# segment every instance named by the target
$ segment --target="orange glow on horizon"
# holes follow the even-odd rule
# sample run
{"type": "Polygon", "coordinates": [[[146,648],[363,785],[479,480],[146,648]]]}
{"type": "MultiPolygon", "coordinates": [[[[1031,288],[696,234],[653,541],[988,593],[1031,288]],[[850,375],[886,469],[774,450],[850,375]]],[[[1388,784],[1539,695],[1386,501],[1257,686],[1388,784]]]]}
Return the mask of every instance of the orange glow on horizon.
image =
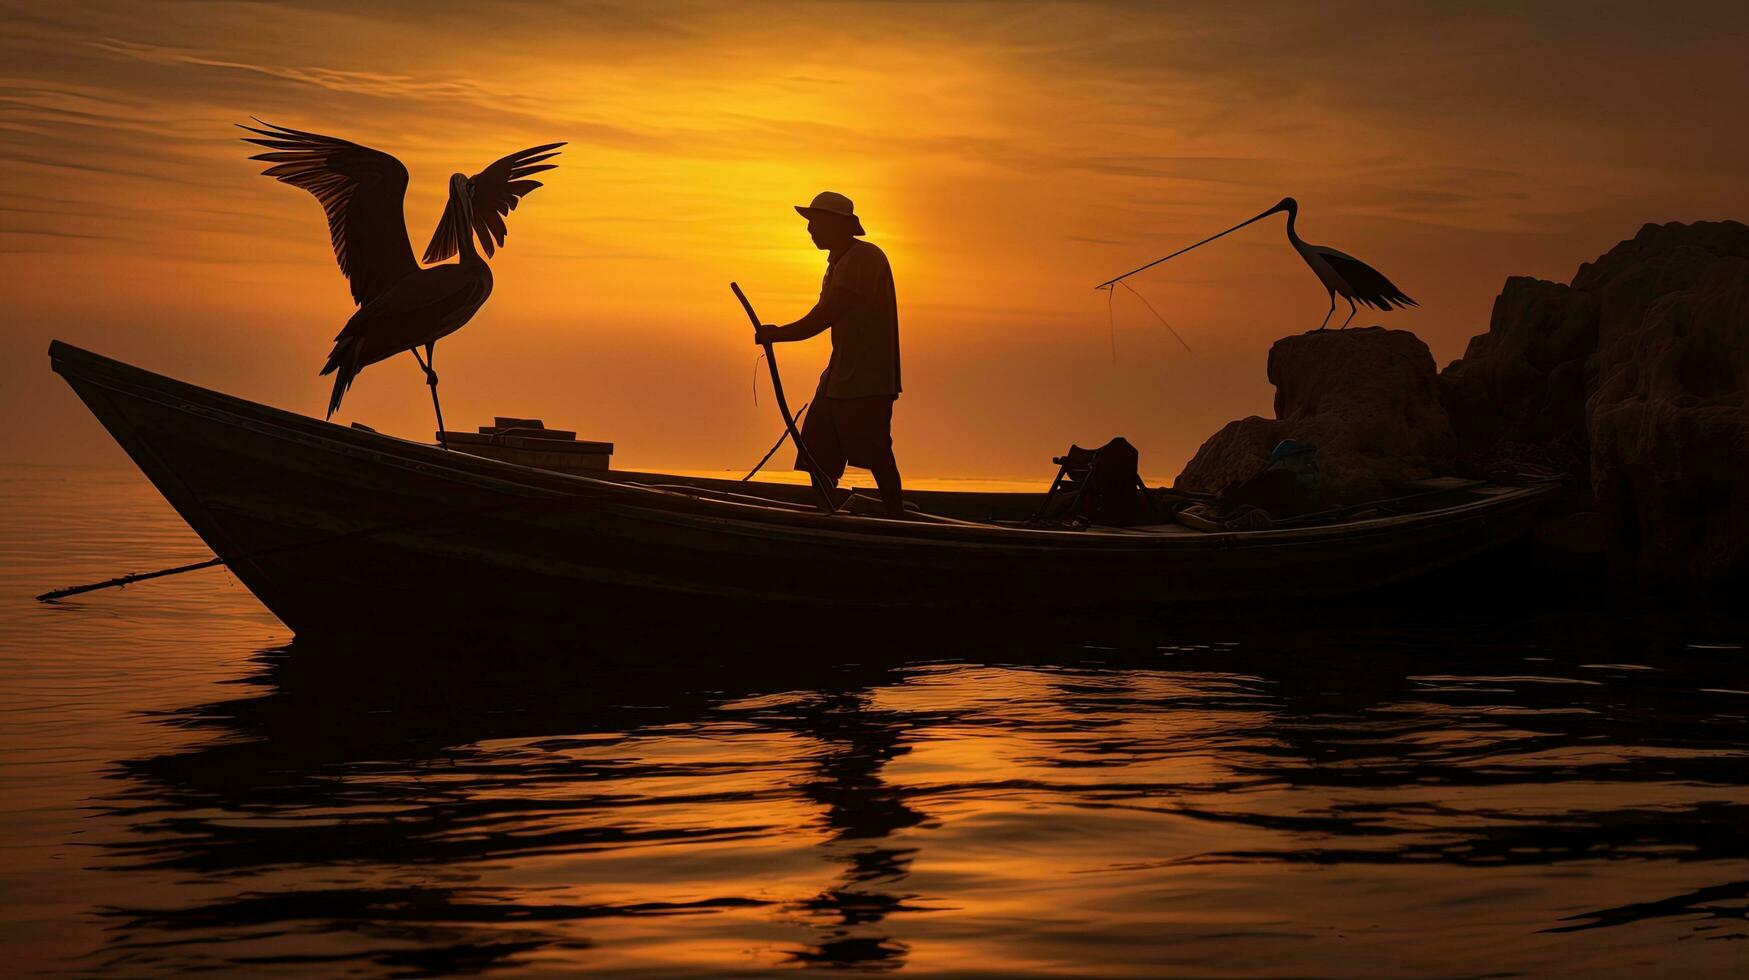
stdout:
{"type": "MultiPolygon", "coordinates": [[[[1483,329],[1498,285],[1511,273],[1561,278],[1646,222],[1744,216],[1749,200],[1736,171],[1749,137],[1716,129],[1703,147],[1684,137],[1705,120],[1675,101],[1688,87],[1739,88],[1745,71],[1721,37],[1645,19],[1584,43],[1550,44],[1529,12],[1511,33],[1484,13],[1398,11],[1380,20],[1385,42],[1363,57],[1310,11],[1282,8],[1273,22],[1193,9],[1109,11],[1081,5],[739,5],[549,11],[484,3],[438,17],[392,7],[366,12],[221,4],[140,17],[119,6],[33,12],[8,28],[0,234],[10,272],[0,409],[41,423],[8,434],[2,451],[15,460],[121,462],[106,438],[47,369],[41,353],[52,336],[248,398],[319,415],[328,383],[315,372],[352,308],[311,198],[260,176],[232,125],[250,116],[355,140],[396,155],[411,171],[405,218],[417,252],[440,214],[447,176],[541,141],[569,140],[555,170],[510,218],[508,244],[492,261],[496,291],[471,324],[438,346],[447,416],[458,428],[516,413],[617,443],[616,464],[642,469],[730,469],[752,465],[780,429],[767,393],[752,401],[754,349],[726,283],[738,279],[767,321],[794,320],[813,302],[824,263],[791,208],[825,187],[849,194],[896,270],[906,384],[894,424],[906,476],[1048,479],[1052,454],[1122,434],[1138,445],[1148,475],[1170,480],[1201,441],[1229,419],[1270,411],[1263,357],[1274,338],[1316,325],[1326,297],[1271,223],[1262,223],[1135,280],[1194,350],[1187,354],[1131,295],[1115,297],[1116,357],[1099,281],[1250,216],[1289,192],[1303,202],[1302,235],[1366,257],[1423,304],[1417,311],[1356,319],[1416,330],[1443,366],[1483,329]],[[1662,147],[1686,146],[1678,168],[1662,147]]],[[[364,372],[336,419],[425,438],[432,429],[417,367],[406,357],[364,372]]],[[[807,399],[826,356],[824,338],[778,352],[793,403],[807,399]]]]}

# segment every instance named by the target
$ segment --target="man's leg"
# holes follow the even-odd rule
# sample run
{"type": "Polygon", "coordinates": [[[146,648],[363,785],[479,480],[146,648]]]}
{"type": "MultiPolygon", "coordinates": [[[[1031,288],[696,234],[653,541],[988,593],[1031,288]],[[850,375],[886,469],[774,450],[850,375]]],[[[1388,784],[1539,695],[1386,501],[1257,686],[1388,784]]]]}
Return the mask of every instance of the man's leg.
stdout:
{"type": "Polygon", "coordinates": [[[800,434],[805,454],[799,446],[794,468],[808,473],[812,482],[823,488],[829,498],[836,499],[834,492],[843,473],[846,462],[845,452],[838,434],[831,400],[817,394],[803,419],[800,434]],[[816,472],[809,464],[810,456],[824,472],[816,472]]]}
{"type": "Polygon", "coordinates": [[[887,516],[899,517],[904,515],[901,478],[892,448],[891,419],[895,398],[888,396],[873,396],[846,400],[837,404],[845,443],[851,464],[868,468],[875,478],[887,516]]]}
{"type": "Polygon", "coordinates": [[[875,465],[870,468],[879,489],[886,514],[890,517],[902,517],[904,514],[901,477],[893,455],[889,450],[884,459],[877,460],[875,465]]]}

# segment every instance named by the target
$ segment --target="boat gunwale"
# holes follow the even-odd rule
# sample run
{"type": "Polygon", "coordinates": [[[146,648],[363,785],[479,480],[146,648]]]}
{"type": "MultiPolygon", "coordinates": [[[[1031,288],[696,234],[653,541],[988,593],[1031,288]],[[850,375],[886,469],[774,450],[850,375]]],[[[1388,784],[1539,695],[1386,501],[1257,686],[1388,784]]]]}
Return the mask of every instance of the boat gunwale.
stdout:
{"type": "Polygon", "coordinates": [[[821,514],[729,500],[717,500],[634,482],[549,470],[457,452],[387,434],[316,419],[181,381],[56,340],[48,348],[53,370],[69,379],[271,438],[295,443],[317,451],[362,457],[392,467],[530,499],[601,498],[606,503],[739,531],[783,529],[802,532],[807,539],[839,538],[865,545],[974,544],[1054,550],[1183,551],[1210,548],[1316,545],[1333,538],[1353,540],[1466,520],[1482,512],[1502,512],[1527,506],[1559,489],[1556,482],[1501,487],[1501,492],[1441,508],[1407,514],[1294,528],[1184,533],[1091,528],[1080,530],[898,520],[873,515],[821,514]]]}

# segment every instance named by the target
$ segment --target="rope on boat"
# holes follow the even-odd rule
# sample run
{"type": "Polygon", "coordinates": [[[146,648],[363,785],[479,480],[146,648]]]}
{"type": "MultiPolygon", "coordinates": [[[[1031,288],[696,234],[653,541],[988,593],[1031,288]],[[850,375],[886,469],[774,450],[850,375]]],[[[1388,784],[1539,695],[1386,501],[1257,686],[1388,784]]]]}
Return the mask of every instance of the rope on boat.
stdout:
{"type": "Polygon", "coordinates": [[[79,594],[114,587],[120,587],[140,581],[173,575],[219,565],[225,564],[223,559],[215,557],[206,561],[148,572],[130,574],[96,583],[70,587],[45,593],[35,597],[38,601],[49,602],[79,594]]]}
{"type": "Polygon", "coordinates": [[[219,557],[196,563],[142,573],[136,573],[99,582],[51,591],[34,597],[39,601],[50,602],[71,596],[114,587],[120,587],[140,581],[174,575],[220,565],[234,564],[262,557],[405,529],[447,519],[542,503],[571,503],[587,495],[573,494],[555,494],[550,496],[526,497],[479,506],[446,511],[420,518],[347,531],[309,541],[279,545],[250,552],[229,560],[219,557]]]}
{"type": "MultiPolygon", "coordinates": [[[[789,438],[789,430],[787,427],[773,446],[749,472],[742,478],[741,482],[746,482],[751,480],[775,454],[789,438]]],[[[812,401],[806,403],[795,413],[798,423],[805,415],[812,401]]]]}

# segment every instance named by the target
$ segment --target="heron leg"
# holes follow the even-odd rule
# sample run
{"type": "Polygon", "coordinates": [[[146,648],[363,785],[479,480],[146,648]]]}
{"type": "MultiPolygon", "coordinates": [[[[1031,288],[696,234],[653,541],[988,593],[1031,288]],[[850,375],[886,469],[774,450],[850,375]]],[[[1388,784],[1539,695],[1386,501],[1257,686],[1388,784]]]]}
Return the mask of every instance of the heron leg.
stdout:
{"type": "Polygon", "coordinates": [[[442,448],[447,449],[447,442],[443,434],[445,430],[437,391],[438,377],[433,369],[434,357],[434,344],[426,344],[426,358],[421,358],[416,347],[409,349],[419,363],[426,376],[432,399],[437,422],[437,440],[442,448]]]}
{"type": "Polygon", "coordinates": [[[1327,326],[1327,323],[1335,308],[1335,294],[1332,289],[1330,292],[1330,306],[1325,318],[1317,329],[1321,331],[1327,326]]]}
{"type": "Polygon", "coordinates": [[[1352,297],[1346,297],[1351,307],[1351,312],[1349,317],[1344,322],[1341,329],[1347,329],[1349,324],[1358,310],[1352,297]]]}

